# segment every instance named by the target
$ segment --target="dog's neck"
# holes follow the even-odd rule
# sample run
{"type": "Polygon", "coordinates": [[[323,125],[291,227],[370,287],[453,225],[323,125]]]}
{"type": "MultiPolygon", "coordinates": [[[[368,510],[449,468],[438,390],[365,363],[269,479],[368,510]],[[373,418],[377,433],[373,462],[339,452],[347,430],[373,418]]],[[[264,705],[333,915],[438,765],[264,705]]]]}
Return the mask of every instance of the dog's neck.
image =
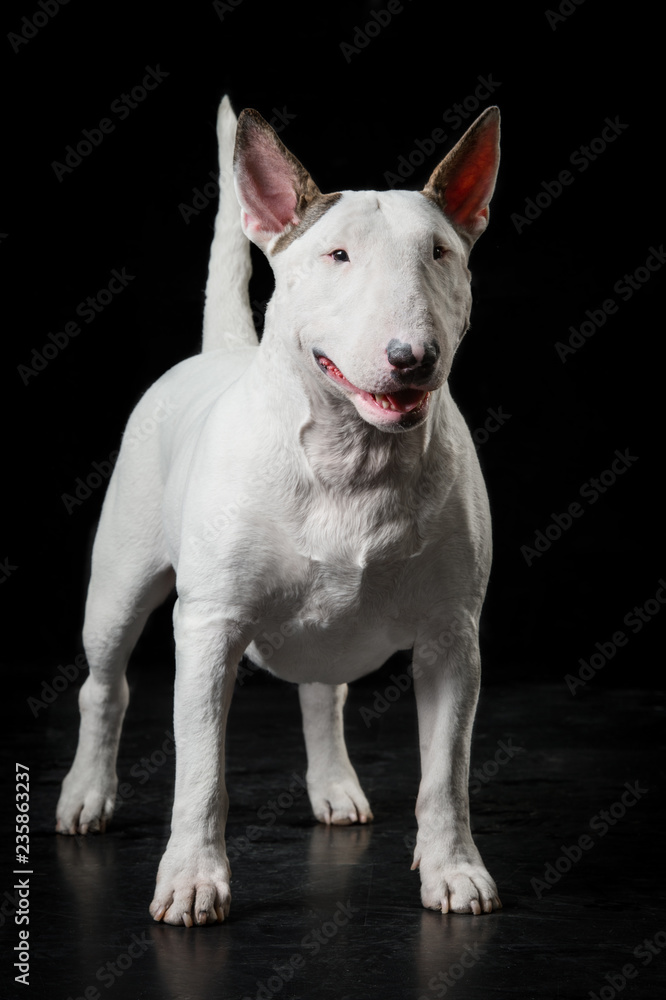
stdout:
{"type": "Polygon", "coordinates": [[[418,469],[424,455],[430,435],[428,422],[410,431],[394,433],[380,430],[363,419],[350,400],[327,385],[315,385],[316,373],[304,380],[309,407],[309,416],[299,429],[300,442],[307,460],[315,475],[329,486],[349,490],[366,488],[392,481],[396,483],[406,483],[418,469]]]}

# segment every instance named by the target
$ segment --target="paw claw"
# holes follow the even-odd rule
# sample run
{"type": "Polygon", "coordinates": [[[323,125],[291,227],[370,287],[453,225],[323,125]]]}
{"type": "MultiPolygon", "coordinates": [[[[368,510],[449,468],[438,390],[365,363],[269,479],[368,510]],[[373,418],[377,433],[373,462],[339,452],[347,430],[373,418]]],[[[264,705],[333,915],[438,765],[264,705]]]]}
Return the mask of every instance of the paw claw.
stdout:
{"type": "Polygon", "coordinates": [[[166,905],[161,905],[155,908],[155,904],[151,904],[149,911],[151,915],[156,922],[162,921],[164,915],[167,909],[166,905]]]}

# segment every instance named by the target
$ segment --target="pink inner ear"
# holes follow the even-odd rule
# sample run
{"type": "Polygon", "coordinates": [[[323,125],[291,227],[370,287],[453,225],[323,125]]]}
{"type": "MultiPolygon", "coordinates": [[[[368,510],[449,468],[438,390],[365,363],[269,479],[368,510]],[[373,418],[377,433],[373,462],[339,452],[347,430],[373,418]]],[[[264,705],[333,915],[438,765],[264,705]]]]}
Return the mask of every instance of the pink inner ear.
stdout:
{"type": "Polygon", "coordinates": [[[478,140],[448,181],[445,190],[446,213],[455,223],[474,232],[478,232],[485,228],[488,216],[488,205],[493,193],[497,166],[497,141],[495,129],[488,129],[478,140]]]}
{"type": "Polygon", "coordinates": [[[239,175],[239,187],[248,221],[248,228],[256,232],[281,233],[288,224],[299,222],[294,210],[297,204],[296,179],[290,166],[266,137],[259,135],[241,157],[239,175]]]}

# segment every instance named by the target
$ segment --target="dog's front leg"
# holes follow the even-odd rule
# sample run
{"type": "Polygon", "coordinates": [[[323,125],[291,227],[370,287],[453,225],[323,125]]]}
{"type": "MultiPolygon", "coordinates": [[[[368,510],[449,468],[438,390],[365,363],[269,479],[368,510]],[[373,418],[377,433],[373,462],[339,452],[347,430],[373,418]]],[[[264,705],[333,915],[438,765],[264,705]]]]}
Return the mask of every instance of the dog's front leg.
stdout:
{"type": "Polygon", "coordinates": [[[316,818],[323,823],[344,825],[358,822],[365,823],[373,819],[373,815],[348,756],[343,729],[343,708],[348,692],[347,684],[331,685],[319,683],[299,684],[299,695],[303,718],[303,728],[308,760],[307,783],[309,798],[316,818]]]}
{"type": "Polygon", "coordinates": [[[420,867],[422,903],[427,908],[474,914],[486,913],[501,907],[496,885],[486,869],[472,838],[470,826],[468,784],[472,726],[479,691],[480,671],[476,616],[459,610],[437,628],[431,627],[415,644],[413,673],[418,715],[422,775],[416,807],[418,831],[413,868],[420,867]]]}
{"type": "Polygon", "coordinates": [[[176,676],[174,698],[174,730],[176,745],[176,775],[171,835],[159,867],[155,894],[149,910],[155,920],[177,925],[203,924],[225,920],[230,906],[230,870],[225,848],[224,835],[228,806],[224,769],[224,749],[226,721],[234,685],[237,664],[245,648],[238,625],[222,618],[218,613],[198,604],[188,605],[178,600],[174,613],[176,648],[176,676]]]}

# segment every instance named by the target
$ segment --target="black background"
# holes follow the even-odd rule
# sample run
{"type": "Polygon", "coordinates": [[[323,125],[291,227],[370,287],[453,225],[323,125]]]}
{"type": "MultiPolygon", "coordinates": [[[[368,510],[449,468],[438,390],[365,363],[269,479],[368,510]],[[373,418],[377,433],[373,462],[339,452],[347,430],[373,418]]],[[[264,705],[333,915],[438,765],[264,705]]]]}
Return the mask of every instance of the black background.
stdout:
{"type": "MultiPolygon", "coordinates": [[[[420,188],[440,158],[465,130],[445,124],[443,114],[475,93],[479,77],[492,77],[497,89],[488,102],[501,108],[503,159],[489,227],[472,254],[476,309],[451,377],[454,394],[473,429],[482,428],[491,407],[512,415],[479,448],[493,507],[496,556],[484,620],[486,679],[563,679],[621,628],[630,640],[597,674],[595,685],[646,686],[656,681],[663,625],[658,616],[635,634],[622,622],[628,611],[654,597],[666,569],[661,543],[662,320],[659,271],[625,303],[612,287],[626,273],[633,273],[666,236],[662,212],[663,166],[654,138],[659,83],[656,26],[639,5],[616,14],[594,2],[562,4],[569,13],[552,27],[541,5],[406,3],[357,53],[342,52],[383,3],[340,3],[311,10],[305,5],[241,2],[218,13],[212,3],[83,5],[72,0],[16,52],[3,37],[6,193],[0,248],[12,318],[5,328],[6,531],[0,556],[11,569],[0,587],[8,662],[18,663],[19,723],[26,713],[23,698],[79,652],[87,559],[104,487],[68,512],[62,500],[117,448],[128,413],[147,386],[171,365],[198,350],[215,200],[185,221],[183,213],[216,170],[215,116],[220,97],[229,92],[236,111],[250,105],[269,119],[284,108],[292,118],[279,134],[325,190],[387,187],[384,175],[440,127],[450,135],[404,184],[420,188]],[[529,567],[520,549],[576,500],[583,484],[610,468],[616,449],[638,458],[607,492],[529,567]],[[18,370],[72,319],[80,302],[107,286],[113,268],[135,276],[124,291],[45,367],[25,384],[18,370]],[[618,311],[564,364],[554,348],[609,297],[618,302],[618,311]],[[107,116],[116,128],[60,182],[52,166],[107,116]],[[513,215],[566,168],[575,180],[519,233],[513,215]],[[583,173],[570,164],[569,156],[601,134],[607,117],[628,126],[583,173]],[[149,66],[169,74],[123,121],[109,110],[114,101],[140,84],[149,66]]],[[[172,655],[167,607],[144,635],[136,657],[153,660],[172,655]]],[[[270,270],[258,254],[251,292],[258,316],[271,290],[270,270]]],[[[3,35],[22,30],[22,19],[39,10],[36,2],[5,8],[3,35]]]]}

